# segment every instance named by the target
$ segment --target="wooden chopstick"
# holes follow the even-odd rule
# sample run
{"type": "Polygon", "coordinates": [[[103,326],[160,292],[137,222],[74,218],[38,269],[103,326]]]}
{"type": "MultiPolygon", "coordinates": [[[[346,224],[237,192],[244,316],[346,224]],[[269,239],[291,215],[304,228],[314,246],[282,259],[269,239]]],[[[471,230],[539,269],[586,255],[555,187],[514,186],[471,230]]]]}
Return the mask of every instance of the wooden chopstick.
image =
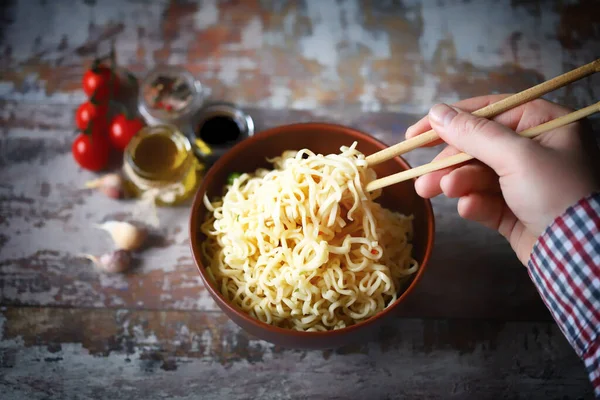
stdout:
{"type": "MultiPolygon", "coordinates": [[[[459,164],[474,158],[466,153],[460,153],[455,155],[417,167],[372,181],[366,185],[366,191],[372,191],[408,180],[438,170],[459,164]]],[[[553,129],[564,126],[600,111],[600,102],[594,104],[561,117],[555,119],[540,125],[530,128],[519,133],[522,136],[532,138],[553,129]]]]}
{"type": "MultiPolygon", "coordinates": [[[[597,60],[537,85],[472,112],[473,115],[485,118],[491,118],[501,113],[542,96],[547,93],[590,75],[596,72],[600,72],[600,59],[597,60]]],[[[435,131],[430,130],[422,134],[389,147],[376,153],[369,155],[366,159],[369,166],[375,165],[439,139],[439,137],[435,131]]]]}

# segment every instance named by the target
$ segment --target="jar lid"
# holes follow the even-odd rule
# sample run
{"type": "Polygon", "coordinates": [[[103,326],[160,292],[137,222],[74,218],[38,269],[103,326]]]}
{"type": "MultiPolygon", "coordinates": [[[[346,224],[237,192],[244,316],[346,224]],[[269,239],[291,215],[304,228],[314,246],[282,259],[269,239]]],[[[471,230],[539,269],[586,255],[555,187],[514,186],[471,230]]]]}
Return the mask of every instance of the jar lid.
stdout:
{"type": "Polygon", "coordinates": [[[212,103],[200,109],[191,121],[192,140],[195,144],[197,155],[205,161],[213,161],[221,156],[236,144],[254,135],[254,122],[251,116],[238,107],[233,104],[225,102],[219,102],[217,103],[212,103]]]}
{"type": "Polygon", "coordinates": [[[189,116],[200,107],[203,99],[201,83],[189,71],[182,67],[170,65],[161,65],[152,70],[141,80],[138,99],[138,108],[141,114],[149,125],[154,125],[166,123],[176,123],[189,116]]]}

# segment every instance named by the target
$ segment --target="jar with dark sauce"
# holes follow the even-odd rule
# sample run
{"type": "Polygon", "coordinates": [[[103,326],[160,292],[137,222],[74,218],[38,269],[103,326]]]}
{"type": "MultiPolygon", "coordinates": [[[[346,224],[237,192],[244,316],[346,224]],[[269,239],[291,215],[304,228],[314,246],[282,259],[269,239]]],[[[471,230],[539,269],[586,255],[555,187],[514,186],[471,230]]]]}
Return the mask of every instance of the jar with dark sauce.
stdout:
{"type": "Polygon", "coordinates": [[[237,141],[242,133],[242,130],[239,123],[231,117],[227,115],[215,115],[205,120],[202,124],[197,127],[197,137],[209,145],[221,145],[237,141]]]}
{"type": "Polygon", "coordinates": [[[213,161],[222,155],[237,143],[253,135],[254,133],[254,124],[252,118],[237,107],[229,103],[215,103],[205,107],[200,110],[194,119],[193,126],[193,131],[196,147],[200,157],[209,161],[213,161]]]}

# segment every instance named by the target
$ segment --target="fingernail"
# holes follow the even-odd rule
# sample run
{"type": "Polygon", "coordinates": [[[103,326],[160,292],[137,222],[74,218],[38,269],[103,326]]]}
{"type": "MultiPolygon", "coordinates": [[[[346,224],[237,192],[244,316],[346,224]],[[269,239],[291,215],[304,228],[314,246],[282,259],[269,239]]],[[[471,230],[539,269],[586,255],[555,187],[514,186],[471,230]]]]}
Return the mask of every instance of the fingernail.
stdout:
{"type": "Polygon", "coordinates": [[[441,125],[445,126],[449,124],[452,120],[458,113],[452,108],[445,104],[441,103],[433,106],[429,112],[429,117],[435,122],[441,125]]]}
{"type": "Polygon", "coordinates": [[[448,180],[448,175],[444,175],[440,180],[440,187],[444,193],[445,191],[446,193],[446,187],[448,180]]]}
{"type": "Polygon", "coordinates": [[[416,179],[415,184],[415,190],[420,197],[423,190],[423,181],[420,177],[416,179]]]}

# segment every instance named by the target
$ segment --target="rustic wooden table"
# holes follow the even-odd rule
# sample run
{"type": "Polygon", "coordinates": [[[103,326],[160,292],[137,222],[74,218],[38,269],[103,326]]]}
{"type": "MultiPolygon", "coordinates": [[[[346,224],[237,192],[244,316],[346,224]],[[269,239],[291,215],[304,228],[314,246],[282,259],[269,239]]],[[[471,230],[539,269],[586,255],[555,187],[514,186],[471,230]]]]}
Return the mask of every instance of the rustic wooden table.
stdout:
{"type": "MultiPolygon", "coordinates": [[[[69,153],[74,130],[73,111],[85,98],[79,86],[84,64],[115,41],[119,61],[139,76],[158,62],[181,64],[192,70],[212,93],[212,98],[235,101],[252,113],[259,130],[284,123],[315,120],[342,123],[370,133],[390,144],[402,140],[404,130],[434,103],[491,93],[519,91],[600,56],[600,2],[589,0],[574,1],[392,1],[204,1],[199,4],[174,1],[21,1],[2,6],[0,33],[0,227],[0,399],[195,398],[212,399],[487,398],[591,398],[592,392],[583,366],[550,317],[524,270],[500,236],[458,217],[453,199],[433,199],[437,224],[435,254],[422,283],[402,308],[402,315],[382,331],[377,341],[331,351],[291,351],[259,341],[239,329],[219,311],[205,290],[191,260],[188,247],[186,206],[160,210],[161,226],[133,273],[111,276],[97,272],[76,254],[105,252],[111,245],[107,235],[90,227],[94,223],[131,216],[132,204],[108,199],[81,188],[94,175],[76,167],[69,153]]],[[[593,77],[547,96],[571,107],[581,107],[600,99],[600,78],[593,77]]],[[[439,149],[417,149],[406,157],[414,165],[429,161],[439,149]]]]}

